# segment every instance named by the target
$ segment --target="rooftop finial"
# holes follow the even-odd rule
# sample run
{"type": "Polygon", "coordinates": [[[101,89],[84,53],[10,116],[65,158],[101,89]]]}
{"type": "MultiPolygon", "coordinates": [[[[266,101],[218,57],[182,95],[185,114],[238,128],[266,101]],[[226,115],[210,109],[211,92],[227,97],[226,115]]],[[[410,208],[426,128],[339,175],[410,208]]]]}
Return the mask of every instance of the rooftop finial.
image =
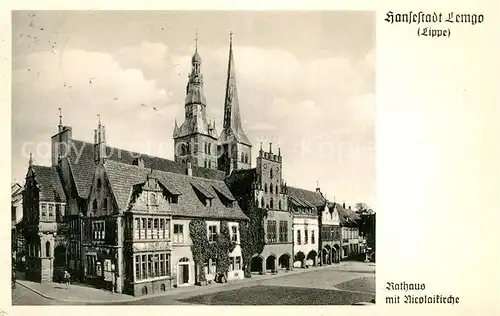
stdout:
{"type": "Polygon", "coordinates": [[[100,114],[97,114],[98,121],[98,125],[100,128],[101,125],[100,114]]]}
{"type": "Polygon", "coordinates": [[[33,163],[32,153],[30,153],[29,164],[30,166],[34,164],[33,163]]]}
{"type": "Polygon", "coordinates": [[[197,51],[198,45],[198,30],[196,30],[195,41],[195,48],[197,51]]]}
{"type": "Polygon", "coordinates": [[[59,112],[59,125],[62,125],[62,109],[60,108],[58,108],[59,112]]]}
{"type": "Polygon", "coordinates": [[[232,43],[234,31],[231,30],[229,34],[230,36],[230,45],[232,45],[232,43]]]}

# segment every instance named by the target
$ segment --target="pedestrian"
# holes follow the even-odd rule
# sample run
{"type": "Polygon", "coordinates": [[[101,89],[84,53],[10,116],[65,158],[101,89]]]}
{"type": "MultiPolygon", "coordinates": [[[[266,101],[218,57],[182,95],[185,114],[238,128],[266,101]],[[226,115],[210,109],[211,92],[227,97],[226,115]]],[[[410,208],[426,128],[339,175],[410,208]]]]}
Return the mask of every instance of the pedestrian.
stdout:
{"type": "Polygon", "coordinates": [[[12,289],[15,289],[16,285],[16,274],[14,270],[12,272],[12,285],[11,283],[12,289]]]}
{"type": "Polygon", "coordinates": [[[66,286],[67,291],[69,289],[70,281],[71,276],[70,275],[68,271],[66,270],[65,269],[63,278],[66,285],[66,286]]]}

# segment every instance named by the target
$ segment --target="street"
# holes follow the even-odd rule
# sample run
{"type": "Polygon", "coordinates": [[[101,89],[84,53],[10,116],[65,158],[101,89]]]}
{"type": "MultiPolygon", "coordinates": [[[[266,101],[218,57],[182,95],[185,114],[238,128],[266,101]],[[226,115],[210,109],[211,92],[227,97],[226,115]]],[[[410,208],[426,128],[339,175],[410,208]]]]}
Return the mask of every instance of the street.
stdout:
{"type": "MultiPolygon", "coordinates": [[[[208,287],[193,287],[192,291],[181,293],[170,293],[164,296],[148,297],[128,302],[110,302],[103,305],[184,305],[188,304],[203,305],[348,305],[362,301],[368,302],[375,298],[375,275],[374,271],[354,269],[347,266],[342,269],[312,269],[300,273],[288,275],[284,274],[275,278],[258,280],[258,276],[250,282],[233,284],[229,283],[221,287],[214,288],[208,287]]],[[[46,299],[19,285],[12,292],[13,305],[94,305],[90,302],[86,303],[72,303],[46,299]]]]}

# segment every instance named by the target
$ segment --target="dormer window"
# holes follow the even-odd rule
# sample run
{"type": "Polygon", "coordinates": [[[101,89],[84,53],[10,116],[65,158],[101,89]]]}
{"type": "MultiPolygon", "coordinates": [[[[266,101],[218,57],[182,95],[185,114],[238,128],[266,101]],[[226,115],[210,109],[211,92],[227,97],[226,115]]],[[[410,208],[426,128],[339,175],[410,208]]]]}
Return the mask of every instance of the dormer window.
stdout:
{"type": "Polygon", "coordinates": [[[169,202],[172,204],[177,204],[178,202],[178,197],[177,195],[173,195],[169,197],[169,202]]]}

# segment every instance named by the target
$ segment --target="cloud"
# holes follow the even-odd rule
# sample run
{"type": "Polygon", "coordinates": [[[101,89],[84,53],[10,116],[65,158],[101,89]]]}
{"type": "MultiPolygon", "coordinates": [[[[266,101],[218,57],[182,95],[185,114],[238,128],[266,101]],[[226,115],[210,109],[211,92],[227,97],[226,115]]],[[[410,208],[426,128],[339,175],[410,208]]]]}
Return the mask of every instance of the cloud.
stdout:
{"type": "Polygon", "coordinates": [[[111,54],[73,49],[69,49],[59,56],[48,52],[39,52],[28,55],[13,72],[13,134],[22,129],[22,133],[45,134],[47,139],[54,133],[57,122],[58,108],[63,108],[64,123],[74,126],[81,133],[73,133],[76,138],[92,141],[92,131],[96,125],[98,113],[108,130],[108,141],[112,144],[124,139],[131,145],[125,147],[129,148],[139,144],[139,150],[146,140],[169,141],[173,124],[171,116],[182,110],[179,106],[173,107],[170,98],[171,92],[159,87],[155,80],[146,79],[141,69],[123,69],[111,54]]]}
{"type": "MultiPolygon", "coordinates": [[[[362,179],[372,183],[374,176],[363,167],[368,164],[373,169],[374,154],[362,146],[373,144],[375,107],[374,74],[375,56],[373,50],[357,60],[332,53],[329,57],[306,60],[282,49],[241,46],[234,46],[234,52],[240,107],[244,128],[254,145],[254,153],[258,152],[259,142],[279,144],[284,160],[285,176],[291,183],[312,189],[318,180],[334,194],[355,196],[356,189],[339,187],[339,179],[362,179]]],[[[175,118],[181,124],[184,117],[184,100],[192,54],[190,50],[172,50],[165,43],[142,41],[136,44],[107,52],[89,51],[71,48],[53,54],[49,51],[33,53],[17,60],[13,74],[13,138],[17,141],[13,148],[13,156],[20,146],[19,142],[34,139],[34,135],[46,135],[35,139],[48,139],[55,132],[58,106],[63,108],[64,123],[74,127],[73,137],[91,141],[98,112],[106,126],[108,143],[115,146],[165,157],[173,157],[172,130],[175,118]]],[[[221,132],[228,53],[227,47],[215,48],[204,47],[200,50],[208,115],[216,120],[217,129],[221,132]]]]}

